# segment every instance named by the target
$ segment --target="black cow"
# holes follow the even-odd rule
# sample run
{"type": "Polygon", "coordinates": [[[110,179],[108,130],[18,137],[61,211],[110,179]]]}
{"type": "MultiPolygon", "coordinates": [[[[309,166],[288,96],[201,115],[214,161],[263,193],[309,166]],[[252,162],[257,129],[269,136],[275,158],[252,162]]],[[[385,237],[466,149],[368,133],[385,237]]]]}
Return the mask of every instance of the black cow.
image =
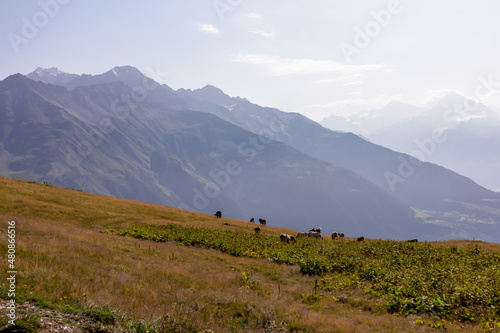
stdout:
{"type": "Polygon", "coordinates": [[[254,217],[253,219],[252,217],[249,222],[254,223],[255,221],[254,217]]]}
{"type": "Polygon", "coordinates": [[[221,211],[218,211],[214,214],[216,218],[221,218],[222,216],[222,215],[221,211]]]}
{"type": "Polygon", "coordinates": [[[254,227],[254,231],[256,234],[260,233],[260,229],[261,231],[260,227],[256,227],[255,229],[254,227]]]}
{"type": "Polygon", "coordinates": [[[357,240],[359,242],[363,241],[366,239],[362,236],[360,237],[358,237],[357,240]]]}
{"type": "Polygon", "coordinates": [[[260,225],[266,225],[267,221],[264,219],[259,218],[260,225]]]}

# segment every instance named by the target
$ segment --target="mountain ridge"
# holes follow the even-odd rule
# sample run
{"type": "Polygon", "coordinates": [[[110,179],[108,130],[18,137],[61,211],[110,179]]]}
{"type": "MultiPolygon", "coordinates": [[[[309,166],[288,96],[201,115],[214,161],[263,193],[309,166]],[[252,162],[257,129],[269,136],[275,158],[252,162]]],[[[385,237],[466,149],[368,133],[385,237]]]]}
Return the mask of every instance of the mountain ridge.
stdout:
{"type": "Polygon", "coordinates": [[[431,106],[426,108],[420,108],[419,112],[401,122],[395,123],[386,122],[384,127],[370,128],[367,120],[371,117],[387,117],[397,112],[412,114],[415,107],[401,104],[397,109],[392,111],[385,107],[381,109],[371,111],[363,115],[355,115],[350,118],[339,119],[332,116],[329,120],[325,120],[321,123],[332,130],[338,128],[361,133],[371,141],[394,150],[417,156],[422,160],[431,162],[444,166],[473,180],[482,186],[494,190],[500,190],[500,182],[496,171],[500,166],[500,158],[496,152],[500,141],[500,136],[497,129],[500,125],[500,112],[453,92],[446,95],[431,106]]]}
{"type": "MultiPolygon", "coordinates": [[[[134,112],[124,113],[134,115],[130,120],[139,123],[150,123],[151,128],[157,127],[162,116],[173,117],[161,125],[175,132],[175,127],[169,127],[169,120],[176,119],[184,125],[189,117],[202,117],[199,113],[187,114],[185,110],[210,113],[223,120],[256,135],[256,140],[279,141],[319,160],[354,171],[386,191],[381,197],[399,202],[395,207],[403,203],[419,210],[419,216],[427,216],[428,221],[437,220],[443,229],[439,231],[451,237],[466,237],[473,234],[488,237],[497,224],[490,228],[472,222],[477,220],[482,221],[498,220],[499,214],[491,213],[500,202],[495,193],[486,190],[445,169],[425,163],[413,170],[410,176],[398,174],[403,159],[407,166],[413,168],[410,157],[370,143],[352,134],[331,131],[299,114],[285,113],[277,109],[261,107],[244,99],[226,96],[220,89],[210,86],[193,91],[182,89],[174,91],[163,85],[156,84],[143,101],[122,102],[123,106],[134,112]],[[396,185],[396,191],[391,191],[386,173],[391,173],[396,185]],[[449,217],[448,211],[459,211],[459,216],[449,217]],[[475,192],[476,194],[463,197],[461,193],[475,192]],[[175,114],[188,117],[175,118],[175,114]],[[471,203],[477,208],[471,210],[471,203]]],[[[159,148],[167,140],[170,152],[193,141],[199,144],[198,153],[209,161],[214,157],[226,155],[227,149],[217,150],[207,155],[200,147],[207,149],[206,141],[218,126],[228,129],[227,125],[217,121],[217,125],[198,133],[198,138],[192,141],[185,141],[194,133],[181,131],[171,135],[155,135],[148,140],[155,143],[160,153],[151,155],[149,162],[137,149],[135,160],[141,165],[154,165],[156,172],[148,171],[155,183],[161,185],[165,193],[175,199],[174,192],[168,190],[168,186],[159,184],[159,180],[166,182],[166,175],[161,173],[162,165],[178,171],[186,182],[194,176],[192,167],[200,160],[193,155],[186,159],[186,152],[181,156],[174,156],[159,148]],[[181,135],[181,140],[175,135],[181,135]]],[[[103,89],[113,82],[103,83],[98,76],[88,76],[86,84],[71,90],[73,94],[92,89],[103,89]],[[96,85],[90,84],[93,77],[96,85]]],[[[261,144],[252,147],[248,141],[251,134],[247,134],[232,144],[236,152],[244,142],[242,149],[252,149],[257,153],[261,144]]],[[[214,183],[206,171],[194,184],[201,184],[198,188],[199,192],[203,190],[204,184],[214,183]]],[[[117,79],[131,90],[138,81],[121,77],[117,79]]],[[[253,188],[253,195],[237,201],[247,203],[260,195],[258,189],[253,188]]],[[[310,208],[295,216],[302,216],[302,220],[310,220],[310,208]]],[[[357,207],[347,204],[348,210],[337,209],[345,216],[349,211],[357,211],[357,207]]],[[[137,131],[133,129],[121,132],[122,139],[137,131]]],[[[113,121],[113,127],[118,119],[108,112],[105,116],[113,121]]],[[[189,123],[188,128],[201,128],[201,123],[189,123]]],[[[237,184],[232,190],[242,193],[243,185],[237,184]]],[[[219,172],[224,171],[226,160],[217,166],[219,172]]],[[[304,196],[303,201],[310,205],[316,204],[304,196]]],[[[125,139],[129,144],[121,147],[124,152],[132,142],[125,139]]],[[[194,195],[182,190],[184,197],[194,195]]],[[[232,201],[235,208],[239,205],[229,199],[216,202],[232,201]]],[[[207,170],[216,170],[209,162],[207,170]]],[[[110,109],[112,101],[108,100],[106,109],[110,109]]],[[[375,209],[380,217],[384,212],[375,209]]],[[[326,216],[312,220],[326,220],[326,216]]],[[[315,226],[311,220],[306,225],[315,226]]],[[[140,132],[148,132],[145,126],[140,132]]],[[[156,150],[150,148],[148,154],[156,150]]],[[[122,187],[128,183],[121,181],[122,187]]],[[[279,195],[294,193],[290,191],[279,195]]],[[[281,210],[287,210],[285,205],[281,210]]]]}
{"type": "Polygon", "coordinates": [[[72,90],[26,81],[26,83],[49,90],[21,108],[16,107],[25,94],[19,93],[14,101],[3,100],[0,115],[8,109],[17,110],[15,122],[23,122],[21,109],[49,117],[56,109],[61,120],[57,122],[52,121],[41,127],[37,119],[27,123],[3,139],[1,147],[11,155],[4,168],[11,171],[5,176],[28,179],[39,178],[64,187],[82,188],[86,191],[174,206],[190,206],[207,213],[222,210],[229,216],[250,218],[256,213],[277,224],[294,226],[299,229],[312,227],[330,220],[341,229],[354,234],[364,232],[380,237],[406,238],[413,229],[422,227],[409,206],[396,200],[380,189],[353,172],[313,158],[286,145],[252,133],[206,112],[169,110],[165,107],[160,111],[154,98],[144,100],[121,116],[110,112],[114,100],[131,91],[125,84],[111,83],[77,87],[72,90]],[[86,109],[95,121],[88,120],[89,116],[74,117],[75,110],[86,109]],[[46,141],[31,140],[28,133],[35,133],[46,141]],[[366,206],[366,210],[357,210],[355,206],[366,206]],[[44,152],[43,158],[37,154],[42,148],[44,152]],[[65,102],[61,108],[60,95],[65,102]],[[19,145],[26,146],[21,152],[19,145]]]}

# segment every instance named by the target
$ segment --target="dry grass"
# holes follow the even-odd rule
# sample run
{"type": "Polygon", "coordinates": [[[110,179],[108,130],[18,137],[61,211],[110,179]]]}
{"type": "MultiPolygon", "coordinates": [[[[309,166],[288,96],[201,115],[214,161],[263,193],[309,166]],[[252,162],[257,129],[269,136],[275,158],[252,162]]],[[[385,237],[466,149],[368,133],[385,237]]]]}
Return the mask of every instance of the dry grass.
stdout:
{"type": "MultiPolygon", "coordinates": [[[[102,233],[104,229],[120,230],[134,223],[176,223],[252,231],[254,225],[247,222],[228,219],[216,219],[212,216],[159,206],[0,178],[0,220],[5,222],[0,234],[0,249],[6,254],[6,221],[16,220],[18,289],[23,295],[34,295],[68,304],[85,303],[106,306],[123,315],[126,321],[145,320],[158,323],[162,322],[165,327],[182,332],[195,332],[209,328],[217,332],[278,332],[280,328],[300,332],[432,332],[427,326],[414,324],[418,317],[402,317],[388,314],[380,306],[379,300],[369,296],[359,287],[340,291],[324,292],[316,299],[315,278],[302,275],[296,267],[275,264],[267,261],[227,255],[216,251],[167,243],[158,243],[102,233]]],[[[480,332],[480,325],[464,327],[456,324],[447,327],[449,332],[480,332]]],[[[293,231],[265,226],[265,232],[275,234],[293,231]]],[[[5,282],[6,264],[2,261],[0,277],[5,282]]],[[[478,244],[499,250],[498,244],[478,244]]],[[[423,317],[424,323],[432,319],[423,317]]]]}

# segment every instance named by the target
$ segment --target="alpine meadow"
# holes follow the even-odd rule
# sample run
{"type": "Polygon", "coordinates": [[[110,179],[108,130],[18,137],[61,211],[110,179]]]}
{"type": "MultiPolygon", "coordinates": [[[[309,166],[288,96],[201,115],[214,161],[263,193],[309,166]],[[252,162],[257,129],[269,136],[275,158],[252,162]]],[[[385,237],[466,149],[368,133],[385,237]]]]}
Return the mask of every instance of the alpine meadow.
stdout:
{"type": "MultiPolygon", "coordinates": [[[[299,238],[295,242],[283,243],[278,236],[282,233],[294,234],[293,230],[261,225],[261,232],[255,235],[253,223],[116,198],[59,188],[46,184],[0,178],[1,204],[2,218],[17,221],[17,325],[29,333],[54,327],[79,332],[223,332],[227,331],[298,332],[362,332],[385,331],[429,332],[436,329],[457,332],[498,331],[500,245],[476,241],[416,242],[369,240],[359,242],[354,238],[333,241],[327,234],[321,239],[299,238]]],[[[6,233],[2,232],[2,252],[7,253],[6,233]]],[[[2,263],[2,280],[8,268],[2,263]]],[[[2,316],[3,326],[9,318],[2,316]]],[[[8,299],[4,290],[1,298],[8,299]]]]}
{"type": "Polygon", "coordinates": [[[268,1],[214,0],[150,1],[0,0],[0,206],[0,333],[227,333],[349,333],[398,332],[500,333],[500,85],[499,0],[426,0],[278,0],[268,1]]]}

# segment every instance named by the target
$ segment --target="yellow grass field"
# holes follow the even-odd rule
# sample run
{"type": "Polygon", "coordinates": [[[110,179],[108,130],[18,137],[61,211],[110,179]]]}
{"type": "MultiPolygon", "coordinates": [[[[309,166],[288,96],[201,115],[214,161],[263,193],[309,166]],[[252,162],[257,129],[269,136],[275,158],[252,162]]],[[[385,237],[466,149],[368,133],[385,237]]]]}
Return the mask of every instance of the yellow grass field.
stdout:
{"type": "MultiPolygon", "coordinates": [[[[48,307],[60,313],[110,313],[113,319],[97,321],[93,329],[72,319],[62,323],[79,332],[101,331],[132,332],[161,331],[184,332],[433,332],[439,330],[426,325],[434,320],[427,316],[400,316],[388,313],[381,305],[380,300],[364,292],[361,286],[323,293],[323,298],[315,300],[307,295],[314,295],[317,277],[303,275],[297,267],[273,263],[267,260],[238,257],[205,248],[179,245],[174,242],[160,243],[112,234],[133,225],[178,223],[184,225],[247,231],[250,237],[256,224],[227,218],[217,219],[213,216],[166,207],[0,177],[0,275],[3,303],[7,300],[8,244],[7,229],[8,221],[15,221],[16,239],[15,269],[17,269],[16,302],[32,304],[34,309],[48,307]]],[[[47,331],[46,319],[39,313],[18,309],[16,323],[32,331],[47,331]]],[[[481,332],[485,329],[479,323],[453,322],[445,324],[448,332],[481,332]]],[[[444,242],[462,248],[473,244],[490,251],[500,252],[500,244],[463,241],[444,242]]],[[[262,228],[262,233],[279,236],[283,232],[293,234],[297,231],[267,226],[262,228]]],[[[0,320],[0,329],[8,327],[6,311],[0,320]]]]}

